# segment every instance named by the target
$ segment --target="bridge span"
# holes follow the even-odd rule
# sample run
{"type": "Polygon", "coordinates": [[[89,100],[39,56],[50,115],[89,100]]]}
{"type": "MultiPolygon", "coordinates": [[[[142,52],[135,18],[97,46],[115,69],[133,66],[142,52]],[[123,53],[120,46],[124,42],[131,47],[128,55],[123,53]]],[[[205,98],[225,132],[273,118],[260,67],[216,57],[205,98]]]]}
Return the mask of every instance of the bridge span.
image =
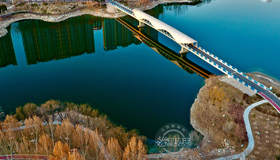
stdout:
{"type": "Polygon", "coordinates": [[[258,94],[269,101],[269,102],[280,114],[280,101],[277,96],[270,91],[269,88],[260,83],[248,76],[243,73],[236,68],[209,52],[199,47],[197,41],[186,35],[178,30],[167,24],[137,9],[130,9],[130,8],[112,0],[107,0],[109,3],[118,9],[136,19],[140,22],[138,27],[144,27],[142,26],[147,25],[155,29],[159,32],[170,38],[181,46],[180,54],[184,54],[188,52],[191,52],[217,69],[228,76],[233,78],[241,83],[247,87],[254,92],[258,94]]]}

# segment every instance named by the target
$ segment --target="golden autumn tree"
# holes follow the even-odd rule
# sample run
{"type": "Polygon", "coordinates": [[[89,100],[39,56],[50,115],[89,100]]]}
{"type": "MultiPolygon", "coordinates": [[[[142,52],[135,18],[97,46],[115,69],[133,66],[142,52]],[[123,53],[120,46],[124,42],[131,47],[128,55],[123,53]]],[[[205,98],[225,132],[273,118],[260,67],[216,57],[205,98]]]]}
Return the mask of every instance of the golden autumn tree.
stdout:
{"type": "Polygon", "coordinates": [[[209,90],[209,93],[210,101],[213,103],[217,102],[215,101],[221,102],[225,97],[225,95],[224,90],[216,85],[214,86],[209,90]]]}
{"type": "Polygon", "coordinates": [[[54,149],[55,141],[55,132],[56,126],[54,125],[52,120],[50,118],[49,122],[45,127],[47,132],[50,136],[52,142],[52,146],[54,149]]]}
{"type": "Polygon", "coordinates": [[[10,115],[7,115],[2,126],[5,132],[1,135],[5,136],[2,138],[6,138],[6,147],[8,148],[8,152],[6,153],[12,153],[14,151],[19,151],[19,145],[17,140],[18,136],[19,133],[14,131],[16,129],[20,126],[20,124],[17,119],[10,115]]]}
{"type": "Polygon", "coordinates": [[[73,136],[73,142],[74,146],[80,149],[80,152],[84,158],[85,157],[88,155],[89,151],[89,142],[91,138],[91,131],[87,128],[83,129],[85,128],[81,125],[77,125],[76,124],[75,129],[73,136]]]}
{"type": "Polygon", "coordinates": [[[29,103],[25,104],[23,108],[23,112],[26,117],[31,117],[35,115],[35,112],[37,105],[33,103],[29,103]]]}
{"type": "Polygon", "coordinates": [[[44,125],[43,124],[41,120],[38,116],[33,116],[33,118],[29,118],[25,120],[25,127],[26,125],[25,131],[26,133],[30,133],[32,140],[35,144],[36,148],[36,152],[35,153],[39,152],[38,151],[38,143],[39,135],[44,125]]]}
{"type": "Polygon", "coordinates": [[[19,127],[20,125],[18,121],[15,117],[11,115],[7,115],[2,126],[4,130],[5,129],[9,130],[10,129],[19,127]]]}
{"type": "Polygon", "coordinates": [[[63,120],[61,125],[56,127],[55,136],[58,139],[63,142],[69,144],[67,145],[71,147],[71,144],[73,140],[72,138],[74,130],[74,126],[72,125],[68,119],[64,120],[63,120]]]}
{"type": "Polygon", "coordinates": [[[0,130],[0,154],[4,154],[9,152],[8,143],[9,143],[8,138],[9,137],[5,137],[7,136],[0,130]]]}
{"type": "Polygon", "coordinates": [[[53,150],[53,155],[50,155],[50,160],[57,160],[68,159],[69,154],[70,150],[69,146],[67,144],[63,144],[63,143],[59,141],[55,143],[55,146],[53,150]]]}
{"type": "Polygon", "coordinates": [[[16,114],[15,115],[18,120],[23,120],[25,117],[23,112],[23,108],[20,106],[16,108],[16,114]]]}
{"type": "Polygon", "coordinates": [[[39,136],[38,149],[38,150],[40,154],[49,155],[51,153],[52,147],[52,141],[49,135],[44,133],[43,134],[39,136]]]}
{"type": "Polygon", "coordinates": [[[133,136],[130,141],[127,145],[123,154],[123,159],[126,160],[136,160],[145,159],[146,150],[144,145],[143,144],[142,140],[138,139],[138,141],[137,143],[137,138],[134,136],[133,136]]]}
{"type": "Polygon", "coordinates": [[[69,151],[68,160],[84,160],[84,158],[76,151],[78,150],[74,150],[73,153],[70,153],[69,151]]]}
{"type": "Polygon", "coordinates": [[[93,131],[91,131],[90,134],[89,146],[88,150],[90,155],[91,156],[95,157],[97,159],[105,159],[106,155],[108,157],[105,146],[104,147],[105,142],[104,138],[100,135],[99,135],[97,130],[93,131]]]}
{"type": "Polygon", "coordinates": [[[21,141],[19,145],[20,145],[20,149],[19,153],[23,154],[27,154],[34,153],[34,151],[35,150],[31,149],[33,144],[32,143],[31,141],[30,143],[30,138],[25,134],[23,133],[25,132],[21,132],[21,141]]]}
{"type": "Polygon", "coordinates": [[[109,153],[111,158],[117,160],[121,160],[122,154],[121,148],[117,139],[111,137],[108,141],[107,145],[107,149],[109,153]]]}

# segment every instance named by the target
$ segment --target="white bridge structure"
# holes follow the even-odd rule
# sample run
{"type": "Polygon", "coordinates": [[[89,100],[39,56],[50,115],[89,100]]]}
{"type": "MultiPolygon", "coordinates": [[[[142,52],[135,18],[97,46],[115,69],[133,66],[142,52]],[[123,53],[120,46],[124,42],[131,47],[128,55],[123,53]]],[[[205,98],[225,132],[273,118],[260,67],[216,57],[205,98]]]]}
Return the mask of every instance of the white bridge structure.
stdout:
{"type": "Polygon", "coordinates": [[[138,27],[142,27],[146,25],[150,26],[171,39],[180,45],[181,49],[180,54],[185,54],[191,52],[217,69],[228,76],[233,78],[241,83],[247,87],[255,93],[260,94],[263,98],[267,99],[270,104],[280,113],[280,101],[277,96],[270,91],[269,88],[244,74],[236,68],[219,58],[198,46],[197,41],[169,25],[143,12],[138,9],[131,9],[119,3],[112,0],[107,0],[107,2],[123,12],[136,19],[139,21],[138,27]]]}

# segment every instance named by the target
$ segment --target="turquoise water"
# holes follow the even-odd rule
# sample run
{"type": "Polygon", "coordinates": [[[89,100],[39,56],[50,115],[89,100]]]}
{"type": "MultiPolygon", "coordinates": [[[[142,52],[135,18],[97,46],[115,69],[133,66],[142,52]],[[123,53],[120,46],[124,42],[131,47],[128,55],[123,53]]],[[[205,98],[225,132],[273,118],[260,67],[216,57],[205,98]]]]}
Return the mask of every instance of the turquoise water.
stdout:
{"type": "Polygon", "coordinates": [[[214,54],[223,59],[227,62],[238,68],[244,72],[249,72],[258,71],[269,75],[279,80],[280,79],[279,62],[280,26],[280,1],[275,0],[269,3],[265,3],[260,0],[215,0],[210,3],[199,6],[188,7],[182,6],[178,8],[184,13],[176,14],[176,10],[164,11],[164,14],[160,16],[160,19],[185,33],[194,39],[197,40],[199,45],[214,54]]]}
{"type": "MultiPolygon", "coordinates": [[[[130,129],[138,129],[140,133],[152,139],[160,127],[168,123],[179,123],[184,125],[190,130],[192,129],[189,116],[190,108],[199,90],[203,85],[204,79],[196,74],[190,74],[162,56],[134,37],[132,33],[113,19],[106,19],[90,16],[75,17],[60,23],[49,23],[32,20],[19,22],[11,25],[8,35],[0,39],[1,43],[0,84],[1,91],[0,96],[0,104],[6,113],[14,111],[16,106],[21,106],[28,102],[33,102],[39,104],[51,99],[56,99],[78,103],[89,103],[95,108],[108,115],[111,120],[130,129]]],[[[197,41],[200,46],[223,59],[244,72],[259,71],[274,77],[280,79],[278,68],[280,36],[280,1],[274,1],[266,4],[259,0],[216,0],[195,6],[181,5],[161,5],[148,13],[158,18],[185,33],[197,41]]],[[[180,49],[178,45],[154,30],[146,27],[144,32],[178,53],[180,49]]],[[[213,68],[192,54],[187,54],[189,59],[215,74],[221,74],[213,68]]],[[[127,18],[125,19],[137,26],[137,21],[127,18]]]]}

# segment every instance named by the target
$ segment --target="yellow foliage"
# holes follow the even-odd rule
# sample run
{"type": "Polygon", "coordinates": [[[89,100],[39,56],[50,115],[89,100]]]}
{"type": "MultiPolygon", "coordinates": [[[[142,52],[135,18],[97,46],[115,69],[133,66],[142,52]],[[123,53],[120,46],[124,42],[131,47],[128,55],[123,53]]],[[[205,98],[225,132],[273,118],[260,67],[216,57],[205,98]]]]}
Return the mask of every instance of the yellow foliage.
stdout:
{"type": "Polygon", "coordinates": [[[145,158],[146,150],[144,145],[143,144],[142,140],[138,139],[138,144],[137,142],[137,138],[134,136],[133,136],[130,141],[127,145],[123,154],[123,159],[126,160],[134,160],[143,159],[145,158]]]}
{"type": "Polygon", "coordinates": [[[7,128],[8,129],[9,128],[10,129],[20,126],[20,125],[18,121],[14,116],[8,115],[7,115],[5,119],[3,124],[3,128],[6,129],[7,128]]]}
{"type": "Polygon", "coordinates": [[[68,160],[84,160],[84,159],[75,149],[73,153],[71,153],[69,152],[68,160]]]}
{"type": "Polygon", "coordinates": [[[67,144],[63,144],[63,143],[59,141],[55,143],[55,146],[53,150],[53,155],[50,156],[50,160],[58,160],[67,159],[69,154],[70,150],[69,146],[67,144]]]}
{"type": "Polygon", "coordinates": [[[39,153],[49,155],[50,151],[51,153],[52,145],[52,141],[49,135],[44,133],[42,135],[41,134],[39,138],[38,147],[39,153]]]}
{"type": "Polygon", "coordinates": [[[35,112],[37,105],[33,103],[26,103],[28,104],[24,105],[23,109],[23,113],[28,117],[35,115],[35,112]]]}
{"type": "Polygon", "coordinates": [[[122,154],[121,148],[119,144],[117,139],[111,137],[108,141],[107,148],[108,151],[110,155],[110,158],[117,160],[121,160],[121,152],[122,154]]]}
{"type": "Polygon", "coordinates": [[[213,103],[217,101],[217,102],[221,102],[225,97],[225,94],[223,88],[219,88],[219,87],[215,85],[215,86],[212,87],[209,91],[210,102],[211,100],[213,103]]]}

